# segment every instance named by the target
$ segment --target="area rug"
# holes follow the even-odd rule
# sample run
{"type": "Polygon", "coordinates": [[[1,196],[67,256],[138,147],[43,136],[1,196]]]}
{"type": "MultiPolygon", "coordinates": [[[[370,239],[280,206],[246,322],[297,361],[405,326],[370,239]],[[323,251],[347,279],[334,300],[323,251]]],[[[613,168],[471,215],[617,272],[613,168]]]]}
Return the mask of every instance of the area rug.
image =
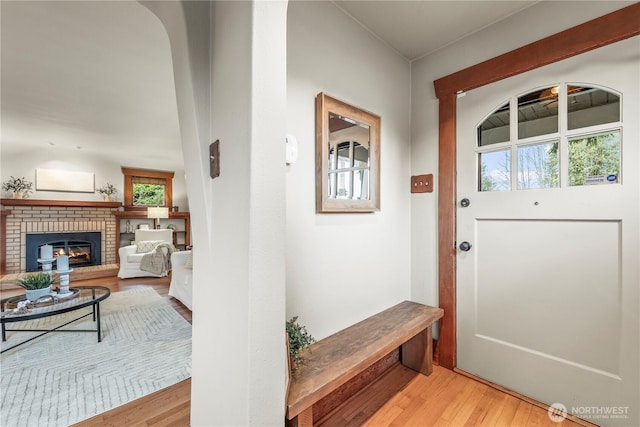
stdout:
{"type": "MultiPolygon", "coordinates": [[[[25,427],[66,426],[91,417],[186,379],[190,376],[191,352],[191,325],[174,310],[167,301],[150,288],[143,287],[111,294],[101,305],[103,339],[99,344],[95,333],[51,333],[0,355],[0,425],[4,427],[25,427]]],[[[63,323],[65,317],[72,319],[83,311],[77,311],[54,317],[12,324],[10,328],[45,327],[56,326],[63,323]]],[[[7,342],[1,343],[4,348],[29,337],[30,332],[7,332],[7,342]]],[[[90,316],[66,328],[90,329],[95,327],[90,316]]]]}

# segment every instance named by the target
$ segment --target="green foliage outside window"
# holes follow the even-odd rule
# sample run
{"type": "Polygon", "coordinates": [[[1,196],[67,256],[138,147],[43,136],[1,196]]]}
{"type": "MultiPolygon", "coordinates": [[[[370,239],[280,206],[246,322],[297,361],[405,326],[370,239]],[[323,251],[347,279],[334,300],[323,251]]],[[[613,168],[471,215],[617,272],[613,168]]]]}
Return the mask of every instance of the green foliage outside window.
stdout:
{"type": "Polygon", "coordinates": [[[620,170],[620,132],[612,132],[593,136],[589,136],[569,141],[569,186],[585,185],[586,177],[595,176],[605,176],[612,174],[619,178],[620,170]]]}
{"type": "Polygon", "coordinates": [[[164,206],[164,196],[165,190],[163,185],[155,184],[143,184],[135,183],[133,186],[133,205],[154,206],[164,206]]]}
{"type": "Polygon", "coordinates": [[[494,180],[487,171],[487,167],[486,163],[481,163],[481,186],[480,191],[498,191],[498,186],[494,180]]]}
{"type": "MultiPolygon", "coordinates": [[[[568,141],[568,186],[585,186],[587,177],[593,177],[615,175],[615,181],[619,180],[620,172],[620,131],[576,138],[568,141]]],[[[537,188],[551,188],[559,186],[559,157],[558,153],[559,145],[555,143],[544,143],[526,146],[527,150],[519,150],[518,175],[518,189],[537,188]]],[[[510,160],[508,156],[508,152],[504,150],[504,158],[497,161],[497,167],[490,173],[485,162],[481,161],[480,180],[480,191],[500,191],[509,189],[510,175],[510,160]]],[[[481,156],[496,155],[492,153],[486,153],[481,156]]]]}

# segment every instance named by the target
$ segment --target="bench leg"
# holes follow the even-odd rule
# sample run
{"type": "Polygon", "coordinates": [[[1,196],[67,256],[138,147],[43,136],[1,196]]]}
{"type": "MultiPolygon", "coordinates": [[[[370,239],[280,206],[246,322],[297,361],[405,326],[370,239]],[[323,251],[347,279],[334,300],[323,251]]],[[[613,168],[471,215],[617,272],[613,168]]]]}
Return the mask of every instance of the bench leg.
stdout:
{"type": "Polygon", "coordinates": [[[290,420],[286,422],[287,427],[313,427],[313,421],[312,406],[303,411],[297,416],[290,420]]]}
{"type": "Polygon", "coordinates": [[[432,358],[433,354],[432,331],[431,325],[420,333],[402,345],[401,352],[401,360],[402,364],[409,368],[428,376],[432,373],[432,358]]]}

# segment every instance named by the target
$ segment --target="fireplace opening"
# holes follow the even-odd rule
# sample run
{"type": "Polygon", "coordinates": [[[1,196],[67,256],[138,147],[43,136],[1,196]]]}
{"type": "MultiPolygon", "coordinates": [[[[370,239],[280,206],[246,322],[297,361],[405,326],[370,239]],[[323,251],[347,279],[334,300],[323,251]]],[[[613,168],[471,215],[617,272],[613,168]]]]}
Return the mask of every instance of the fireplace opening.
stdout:
{"type": "Polygon", "coordinates": [[[85,266],[101,265],[101,232],[67,232],[65,233],[38,233],[26,235],[26,271],[30,272],[42,270],[42,265],[37,261],[40,256],[40,247],[44,245],[51,245],[53,248],[53,256],[56,258],[61,255],[69,255],[69,268],[85,266]]]}

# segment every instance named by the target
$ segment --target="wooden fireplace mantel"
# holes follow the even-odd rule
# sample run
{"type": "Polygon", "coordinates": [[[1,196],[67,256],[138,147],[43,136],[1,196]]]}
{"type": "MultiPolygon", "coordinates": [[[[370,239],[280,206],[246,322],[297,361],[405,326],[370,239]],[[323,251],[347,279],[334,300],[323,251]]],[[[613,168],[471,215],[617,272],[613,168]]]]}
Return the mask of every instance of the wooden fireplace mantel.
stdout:
{"type": "Polygon", "coordinates": [[[111,208],[117,208],[122,206],[121,202],[90,201],[60,200],[27,199],[18,199],[2,198],[0,201],[0,205],[7,206],[45,206],[68,207],[88,207],[111,208]]]}

